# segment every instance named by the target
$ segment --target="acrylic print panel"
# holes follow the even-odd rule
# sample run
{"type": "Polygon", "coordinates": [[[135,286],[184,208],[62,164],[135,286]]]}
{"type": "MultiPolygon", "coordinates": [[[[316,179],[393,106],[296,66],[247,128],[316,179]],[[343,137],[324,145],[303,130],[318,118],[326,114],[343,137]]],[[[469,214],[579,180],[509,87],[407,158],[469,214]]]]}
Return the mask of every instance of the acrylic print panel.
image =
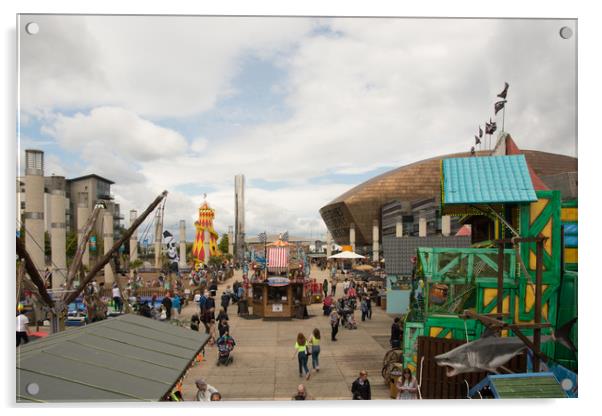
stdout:
{"type": "Polygon", "coordinates": [[[577,397],[577,327],[578,225],[576,105],[577,21],[568,19],[483,19],[43,15],[18,15],[17,297],[16,401],[21,402],[59,402],[307,400],[577,397]],[[406,283],[386,289],[386,280],[406,283]],[[506,241],[501,256],[495,241],[506,241]],[[502,329],[492,337],[490,327],[502,329]]]}

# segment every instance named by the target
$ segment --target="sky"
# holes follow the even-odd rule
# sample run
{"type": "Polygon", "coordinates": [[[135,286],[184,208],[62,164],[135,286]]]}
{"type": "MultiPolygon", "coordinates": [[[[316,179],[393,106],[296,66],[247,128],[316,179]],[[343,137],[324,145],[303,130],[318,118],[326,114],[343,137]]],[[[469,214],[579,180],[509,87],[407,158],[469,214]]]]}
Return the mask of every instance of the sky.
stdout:
{"type": "Polygon", "coordinates": [[[179,219],[186,219],[189,239],[203,195],[216,211],[215,228],[221,234],[234,224],[234,175],[246,175],[246,235],[289,231],[289,235],[322,238],[326,229],[317,211],[348,189],[390,169],[437,155],[470,150],[477,132],[491,116],[501,129],[501,112],[494,116],[493,105],[505,82],[510,83],[504,126],[520,147],[577,156],[576,117],[576,35],[566,40],[559,36],[560,27],[567,26],[577,31],[575,20],[491,19],[459,19],[97,16],[24,15],[19,21],[19,160],[27,147],[45,151],[45,173],[73,177],[94,173],[115,181],[112,190],[128,225],[129,209],[143,210],[162,190],[168,190],[164,227],[176,232],[179,219]],[[40,25],[38,34],[28,35],[23,28],[31,21],[40,25]]]}

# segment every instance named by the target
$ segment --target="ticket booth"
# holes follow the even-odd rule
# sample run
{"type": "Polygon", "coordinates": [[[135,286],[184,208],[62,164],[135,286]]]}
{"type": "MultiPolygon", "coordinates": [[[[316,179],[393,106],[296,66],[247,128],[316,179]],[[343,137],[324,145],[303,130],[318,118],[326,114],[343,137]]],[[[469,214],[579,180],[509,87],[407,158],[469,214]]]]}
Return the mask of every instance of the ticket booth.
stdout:
{"type": "Polygon", "coordinates": [[[269,277],[266,281],[253,283],[253,313],[258,316],[265,318],[291,318],[295,316],[297,305],[304,305],[304,288],[302,283],[291,282],[288,278],[282,277],[269,277]]]}

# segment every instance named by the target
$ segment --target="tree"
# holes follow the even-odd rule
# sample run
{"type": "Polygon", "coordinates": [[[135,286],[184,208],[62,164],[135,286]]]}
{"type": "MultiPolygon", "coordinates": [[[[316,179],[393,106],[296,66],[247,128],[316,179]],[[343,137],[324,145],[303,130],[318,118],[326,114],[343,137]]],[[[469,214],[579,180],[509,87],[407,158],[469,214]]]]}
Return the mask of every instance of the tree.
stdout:
{"type": "Polygon", "coordinates": [[[223,254],[228,253],[229,245],[229,237],[227,233],[223,234],[218,244],[218,248],[223,254]]]}
{"type": "Polygon", "coordinates": [[[210,256],[209,261],[208,259],[208,264],[211,266],[217,267],[222,264],[223,260],[221,256],[210,256]]]}
{"type": "Polygon", "coordinates": [[[130,268],[131,270],[135,270],[143,266],[143,262],[141,259],[137,258],[129,263],[130,268]]]}

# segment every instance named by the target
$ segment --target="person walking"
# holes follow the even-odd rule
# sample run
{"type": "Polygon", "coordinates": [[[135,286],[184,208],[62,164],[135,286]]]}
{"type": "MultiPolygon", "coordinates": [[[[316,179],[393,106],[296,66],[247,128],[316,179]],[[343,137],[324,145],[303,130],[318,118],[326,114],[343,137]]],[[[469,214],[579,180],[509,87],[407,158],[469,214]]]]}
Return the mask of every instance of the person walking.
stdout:
{"type": "Polygon", "coordinates": [[[24,308],[23,304],[19,303],[17,307],[18,313],[16,319],[16,346],[18,347],[21,343],[22,340],[25,345],[29,342],[29,336],[30,332],[28,327],[29,321],[28,317],[23,313],[24,308]]]}
{"type": "Polygon", "coordinates": [[[343,287],[344,295],[347,295],[349,288],[351,284],[347,277],[346,279],[345,277],[343,284],[343,287]]]}
{"type": "Polygon", "coordinates": [[[118,286],[116,282],[114,282],[112,288],[112,295],[115,309],[120,312],[122,311],[122,300],[121,293],[118,286]]]}
{"type": "Polygon", "coordinates": [[[325,278],[323,282],[323,287],[322,287],[324,295],[324,298],[326,298],[328,294],[328,280],[325,278]]]}
{"type": "Polygon", "coordinates": [[[300,384],[297,389],[297,390],[296,394],[292,396],[292,400],[313,400],[313,399],[308,393],[304,385],[300,384]]]}
{"type": "Polygon", "coordinates": [[[225,312],[223,308],[220,308],[218,315],[216,319],[219,322],[224,319],[227,321],[229,321],[229,317],[227,313],[225,312]]]}
{"type": "Polygon", "coordinates": [[[229,328],[228,321],[225,319],[221,319],[223,320],[218,321],[218,329],[219,337],[221,338],[224,334],[229,332],[229,328]]]}
{"type": "Polygon", "coordinates": [[[202,401],[206,402],[211,401],[212,394],[219,392],[216,388],[208,384],[205,380],[201,378],[196,380],[195,382],[197,389],[196,401],[202,401]]]}
{"type": "Polygon", "coordinates": [[[391,331],[390,342],[391,348],[397,349],[400,348],[401,344],[401,328],[400,323],[401,319],[398,317],[396,317],[391,327],[391,331]]]}
{"type": "Polygon", "coordinates": [[[199,297],[198,300],[198,301],[200,316],[204,316],[204,315],[206,311],[206,307],[207,297],[205,292],[201,292],[199,297]]]}
{"type": "Polygon", "coordinates": [[[403,368],[402,375],[396,383],[396,388],[398,389],[397,400],[417,400],[417,383],[416,379],[412,374],[410,368],[403,368]]]}
{"type": "Polygon", "coordinates": [[[231,300],[231,293],[228,288],[227,288],[221,296],[221,306],[224,310],[226,313],[231,300]]]}
{"type": "Polygon", "coordinates": [[[372,314],[372,304],[371,300],[370,295],[367,291],[366,294],[367,292],[365,299],[366,299],[367,311],[367,318],[371,320],[372,314]]]}
{"type": "Polygon", "coordinates": [[[181,300],[178,294],[175,294],[173,298],[172,299],[172,312],[173,316],[178,316],[179,318],[181,311],[181,300]]]}
{"type": "Polygon", "coordinates": [[[359,376],[352,384],[351,393],[352,391],[352,400],[371,400],[371,389],[370,384],[368,378],[367,370],[363,370],[359,372],[359,376]]]}
{"type": "Polygon", "coordinates": [[[312,336],[309,342],[311,350],[312,364],[312,368],[318,372],[319,372],[319,366],[320,344],[320,340],[321,336],[318,328],[314,328],[312,336]]]}
{"type": "MultiPolygon", "coordinates": [[[[305,337],[302,333],[298,333],[297,338],[295,345],[295,353],[297,356],[298,360],[299,372],[299,376],[302,377],[304,371],[305,373],[306,380],[309,380],[310,376],[310,372],[307,365],[308,357],[308,346],[307,341],[305,337]]],[[[295,355],[293,355],[293,360],[295,355]]]]}
{"type": "MultiPolygon", "coordinates": [[[[215,305],[215,300],[214,295],[211,295],[211,292],[207,298],[205,305],[205,313],[207,313],[207,311],[212,310],[214,311],[216,306],[215,305]]],[[[214,314],[212,314],[212,317],[214,317],[214,314]]]]}
{"type": "Polygon", "coordinates": [[[361,302],[360,306],[361,312],[361,319],[363,323],[368,315],[368,308],[367,299],[368,298],[364,297],[361,302]]]}
{"type": "Polygon", "coordinates": [[[171,320],[172,301],[170,297],[170,293],[168,291],[161,302],[165,310],[166,316],[166,320],[171,320]]]}
{"type": "Polygon", "coordinates": [[[331,341],[337,341],[336,336],[338,332],[340,320],[340,317],[336,309],[333,309],[330,315],[331,335],[331,341]]]}
{"type": "Polygon", "coordinates": [[[218,287],[216,278],[213,278],[209,287],[209,289],[211,297],[215,297],[216,296],[218,287]]]}

